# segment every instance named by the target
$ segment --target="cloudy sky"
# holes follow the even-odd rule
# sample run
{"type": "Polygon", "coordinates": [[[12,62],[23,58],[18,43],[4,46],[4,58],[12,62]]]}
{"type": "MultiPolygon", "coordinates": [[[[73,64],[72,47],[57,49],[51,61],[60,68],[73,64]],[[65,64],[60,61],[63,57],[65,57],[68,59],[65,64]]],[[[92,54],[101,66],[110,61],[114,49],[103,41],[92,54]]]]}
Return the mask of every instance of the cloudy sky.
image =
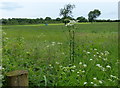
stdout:
{"type": "Polygon", "coordinates": [[[73,13],[73,17],[76,18],[80,16],[83,16],[87,18],[87,16],[89,12],[90,11],[95,9],[99,9],[100,10],[102,14],[101,15],[98,19],[118,19],[118,1],[120,0],[1,0],[0,3],[0,18],[40,18],[40,17],[44,18],[48,16],[52,18],[56,18],[61,16],[59,16],[60,8],[61,8],[65,7],[63,6],[69,3],[72,4],[73,4],[77,7],[75,9],[74,7],[73,13]]]}

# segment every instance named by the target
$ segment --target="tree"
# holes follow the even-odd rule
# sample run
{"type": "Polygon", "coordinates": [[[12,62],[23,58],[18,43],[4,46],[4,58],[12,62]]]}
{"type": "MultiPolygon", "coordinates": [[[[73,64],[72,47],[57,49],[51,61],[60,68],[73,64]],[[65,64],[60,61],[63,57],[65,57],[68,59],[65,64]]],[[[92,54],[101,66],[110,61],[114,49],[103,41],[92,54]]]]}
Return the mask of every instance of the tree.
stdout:
{"type": "Polygon", "coordinates": [[[85,17],[81,16],[82,17],[77,17],[76,21],[77,19],[78,21],[79,22],[87,22],[87,19],[85,17]]]}
{"type": "Polygon", "coordinates": [[[50,21],[52,19],[50,17],[46,17],[45,19],[46,21],[50,21]]]}
{"type": "Polygon", "coordinates": [[[101,13],[99,10],[95,9],[94,11],[90,11],[88,14],[88,19],[91,23],[92,22],[98,17],[102,14],[101,13]]]}
{"type": "Polygon", "coordinates": [[[56,21],[60,21],[61,19],[60,18],[56,18],[56,21]]]}
{"type": "Polygon", "coordinates": [[[72,17],[72,11],[75,7],[75,5],[68,4],[63,7],[65,8],[61,8],[60,11],[60,16],[63,16],[64,19],[71,17],[72,17]]]}

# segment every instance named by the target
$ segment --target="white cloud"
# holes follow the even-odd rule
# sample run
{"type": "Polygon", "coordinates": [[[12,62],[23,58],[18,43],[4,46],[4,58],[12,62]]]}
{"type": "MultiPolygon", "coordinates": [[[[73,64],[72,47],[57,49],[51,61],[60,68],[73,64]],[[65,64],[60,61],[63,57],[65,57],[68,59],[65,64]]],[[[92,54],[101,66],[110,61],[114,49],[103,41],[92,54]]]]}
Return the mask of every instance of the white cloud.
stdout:
{"type": "Polygon", "coordinates": [[[18,8],[22,8],[22,6],[21,6],[16,2],[2,2],[0,8],[0,9],[7,10],[11,10],[9,11],[14,10],[18,8]]]}

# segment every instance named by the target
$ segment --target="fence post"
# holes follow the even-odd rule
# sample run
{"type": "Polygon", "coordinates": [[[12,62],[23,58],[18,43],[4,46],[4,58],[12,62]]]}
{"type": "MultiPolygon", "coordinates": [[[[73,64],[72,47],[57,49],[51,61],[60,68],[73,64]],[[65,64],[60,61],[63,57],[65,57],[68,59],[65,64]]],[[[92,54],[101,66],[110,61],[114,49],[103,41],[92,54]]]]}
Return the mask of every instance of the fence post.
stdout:
{"type": "Polygon", "coordinates": [[[25,87],[29,86],[28,83],[28,71],[24,70],[17,70],[15,71],[9,72],[6,74],[7,78],[7,86],[27,86],[25,87]]]}

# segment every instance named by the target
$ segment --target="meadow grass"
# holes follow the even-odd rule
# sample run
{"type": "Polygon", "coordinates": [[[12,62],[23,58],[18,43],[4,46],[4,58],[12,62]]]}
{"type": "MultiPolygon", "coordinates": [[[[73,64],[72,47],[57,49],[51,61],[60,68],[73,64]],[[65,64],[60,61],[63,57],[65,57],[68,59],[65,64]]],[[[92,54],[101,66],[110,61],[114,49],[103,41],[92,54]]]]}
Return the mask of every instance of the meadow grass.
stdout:
{"type": "Polygon", "coordinates": [[[118,74],[118,23],[106,23],[102,22],[104,23],[79,23],[74,26],[76,27],[75,34],[75,62],[73,63],[72,64],[69,60],[69,37],[68,28],[62,24],[48,24],[48,26],[43,25],[45,24],[29,25],[9,25],[3,26],[3,30],[6,34],[5,36],[3,32],[3,42],[5,43],[3,46],[3,68],[4,66],[3,74],[7,73],[9,71],[21,69],[25,69],[29,71],[29,74],[30,86],[117,86],[118,74]]]}

